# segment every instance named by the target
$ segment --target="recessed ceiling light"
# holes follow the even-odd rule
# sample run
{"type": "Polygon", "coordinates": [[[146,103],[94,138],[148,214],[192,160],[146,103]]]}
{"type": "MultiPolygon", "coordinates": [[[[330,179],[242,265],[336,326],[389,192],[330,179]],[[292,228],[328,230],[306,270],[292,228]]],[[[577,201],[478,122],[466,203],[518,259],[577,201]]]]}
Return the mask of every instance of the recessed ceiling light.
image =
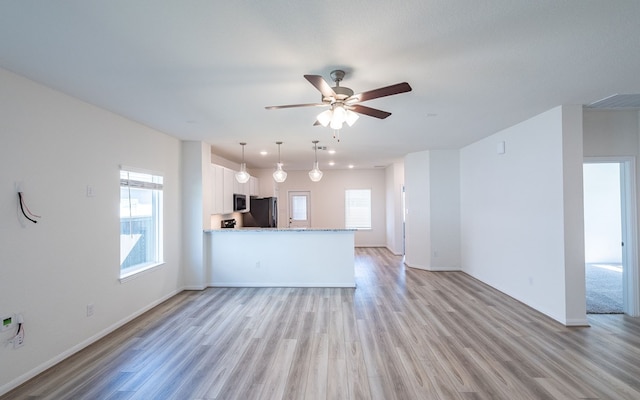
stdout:
{"type": "Polygon", "coordinates": [[[327,151],[329,152],[327,153],[331,154],[335,154],[336,152],[336,151],[332,149],[327,151]]]}
{"type": "Polygon", "coordinates": [[[261,152],[260,150],[260,154],[263,156],[265,156],[269,153],[267,151],[263,150],[261,152]]]}
{"type": "Polygon", "coordinates": [[[333,161],[329,161],[328,165],[330,166],[334,166],[335,164],[335,162],[333,161]]]}
{"type": "Polygon", "coordinates": [[[349,164],[348,167],[349,169],[353,169],[354,167],[354,165],[353,164],[349,164]]]}

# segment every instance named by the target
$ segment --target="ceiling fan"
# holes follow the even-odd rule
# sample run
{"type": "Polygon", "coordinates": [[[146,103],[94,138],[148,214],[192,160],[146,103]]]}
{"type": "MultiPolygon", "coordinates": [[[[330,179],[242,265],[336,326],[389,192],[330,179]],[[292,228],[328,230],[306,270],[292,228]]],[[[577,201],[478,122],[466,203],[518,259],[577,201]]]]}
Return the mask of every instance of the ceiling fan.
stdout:
{"type": "Polygon", "coordinates": [[[321,75],[303,75],[315,88],[319,90],[322,96],[321,103],[314,103],[272,106],[264,107],[269,110],[276,109],[318,106],[329,106],[329,109],[319,114],[314,125],[330,126],[333,130],[340,130],[345,122],[351,127],[358,118],[358,114],[365,115],[381,119],[387,118],[391,113],[362,105],[358,103],[378,98],[408,92],[412,90],[411,86],[406,82],[396,84],[376,89],[355,94],[352,89],[339,85],[345,75],[344,70],[333,70],[330,75],[336,86],[331,87],[321,75]]]}

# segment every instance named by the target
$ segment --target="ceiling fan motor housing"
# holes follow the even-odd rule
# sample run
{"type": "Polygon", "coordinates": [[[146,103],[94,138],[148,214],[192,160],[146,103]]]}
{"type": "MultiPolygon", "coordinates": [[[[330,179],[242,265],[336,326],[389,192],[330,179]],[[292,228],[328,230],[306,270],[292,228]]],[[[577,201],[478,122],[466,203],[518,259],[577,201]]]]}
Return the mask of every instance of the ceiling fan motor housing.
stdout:
{"type": "Polygon", "coordinates": [[[327,97],[323,97],[323,102],[334,103],[332,102],[338,101],[342,101],[346,99],[354,94],[354,91],[348,87],[336,86],[337,87],[332,87],[332,89],[336,95],[335,99],[331,96],[327,97]]]}

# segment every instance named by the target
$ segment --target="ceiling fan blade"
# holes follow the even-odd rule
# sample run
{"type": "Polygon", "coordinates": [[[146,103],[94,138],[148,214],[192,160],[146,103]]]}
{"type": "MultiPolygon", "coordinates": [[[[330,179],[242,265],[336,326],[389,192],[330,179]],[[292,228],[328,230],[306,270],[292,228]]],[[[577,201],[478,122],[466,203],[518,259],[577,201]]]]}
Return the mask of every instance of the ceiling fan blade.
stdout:
{"type": "Polygon", "coordinates": [[[328,83],[324,79],[321,75],[305,75],[304,76],[315,88],[319,90],[324,97],[336,97],[336,94],[328,83]]]}
{"type": "Polygon", "coordinates": [[[372,90],[356,94],[351,96],[344,101],[348,104],[354,102],[361,102],[392,95],[408,92],[412,90],[411,86],[406,82],[396,84],[372,90]]]}
{"type": "Polygon", "coordinates": [[[270,106],[266,106],[265,109],[270,110],[276,109],[293,108],[303,107],[322,106],[327,106],[327,104],[321,103],[309,103],[305,104],[298,104],[288,105],[270,106]]]}
{"type": "Polygon", "coordinates": [[[384,119],[391,115],[391,113],[357,104],[347,107],[352,111],[361,114],[381,119],[384,119]]]}

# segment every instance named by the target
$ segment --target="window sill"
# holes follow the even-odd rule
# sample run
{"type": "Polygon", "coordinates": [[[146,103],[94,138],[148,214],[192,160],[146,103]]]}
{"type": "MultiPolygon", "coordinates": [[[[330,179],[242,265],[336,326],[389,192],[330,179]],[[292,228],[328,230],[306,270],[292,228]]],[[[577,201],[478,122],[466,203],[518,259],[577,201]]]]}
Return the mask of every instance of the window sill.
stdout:
{"type": "Polygon", "coordinates": [[[164,261],[159,263],[149,264],[126,272],[122,274],[119,279],[120,283],[124,283],[128,281],[136,278],[146,273],[154,270],[164,265],[164,261]]]}

